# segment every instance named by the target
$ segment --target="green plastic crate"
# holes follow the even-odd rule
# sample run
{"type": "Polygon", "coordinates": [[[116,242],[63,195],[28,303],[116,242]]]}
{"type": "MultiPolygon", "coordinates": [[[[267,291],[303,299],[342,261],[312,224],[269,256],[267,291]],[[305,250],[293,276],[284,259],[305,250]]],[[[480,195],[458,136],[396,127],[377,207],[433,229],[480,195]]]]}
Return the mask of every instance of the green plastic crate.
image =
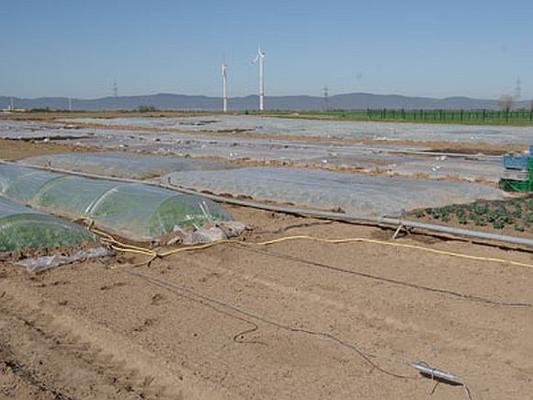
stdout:
{"type": "Polygon", "coordinates": [[[532,192],[533,192],[533,157],[530,153],[529,161],[528,159],[529,179],[529,191],[532,192]]]}
{"type": "Polygon", "coordinates": [[[530,189],[531,183],[531,175],[530,177],[530,181],[521,181],[506,179],[500,179],[499,185],[502,190],[509,192],[528,192],[532,189],[530,189]]]}

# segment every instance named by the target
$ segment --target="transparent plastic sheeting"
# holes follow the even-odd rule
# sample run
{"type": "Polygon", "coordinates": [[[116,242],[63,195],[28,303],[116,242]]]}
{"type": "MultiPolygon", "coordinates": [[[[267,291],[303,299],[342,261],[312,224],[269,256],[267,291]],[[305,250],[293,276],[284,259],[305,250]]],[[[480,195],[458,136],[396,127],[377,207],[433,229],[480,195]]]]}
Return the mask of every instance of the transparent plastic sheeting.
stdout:
{"type": "Polygon", "coordinates": [[[243,168],[224,171],[195,171],[184,173],[173,173],[160,179],[175,185],[198,190],[207,190],[214,193],[227,193],[237,196],[250,196],[257,200],[266,200],[324,209],[335,209],[340,208],[348,213],[368,216],[399,215],[404,211],[425,207],[435,207],[455,203],[464,203],[482,199],[502,199],[501,191],[489,186],[467,183],[347,174],[308,169],[274,168],[243,168]]]}
{"type": "Polygon", "coordinates": [[[14,165],[0,164],[0,189],[3,195],[15,201],[68,218],[90,218],[101,228],[133,240],[154,240],[165,234],[181,229],[192,228],[197,229],[206,224],[231,220],[231,216],[222,207],[202,197],[184,194],[147,185],[123,183],[114,181],[92,179],[46,172],[14,165]]]}
{"type": "Polygon", "coordinates": [[[480,180],[496,183],[501,177],[503,170],[501,159],[469,159],[453,157],[429,157],[411,158],[405,157],[405,160],[387,166],[387,169],[394,173],[398,173],[402,175],[424,175],[424,177],[439,178],[445,178],[456,177],[471,181],[480,180]]]}
{"type": "Polygon", "coordinates": [[[94,241],[94,237],[87,230],[80,226],[20,205],[0,196],[0,252],[21,251],[31,249],[48,248],[71,247],[94,241]]]}
{"type": "Polygon", "coordinates": [[[197,160],[184,158],[168,157],[119,152],[97,152],[95,153],[70,153],[39,156],[26,159],[23,163],[39,166],[45,166],[73,171],[76,171],[100,175],[137,179],[145,179],[160,176],[175,171],[210,170],[228,168],[227,163],[207,160],[197,160]]]}
{"type": "Polygon", "coordinates": [[[311,120],[294,118],[280,118],[245,115],[217,115],[211,116],[168,118],[144,118],[140,117],[128,118],[86,118],[72,120],[79,122],[97,123],[109,126],[114,126],[118,125],[145,128],[176,129],[190,132],[195,131],[223,132],[242,131],[257,134],[300,136],[327,137],[375,138],[393,140],[439,141],[504,144],[533,144],[533,140],[530,127],[484,126],[477,126],[446,124],[430,124],[398,122],[338,121],[311,120]]]}
{"type": "Polygon", "coordinates": [[[15,265],[25,267],[28,272],[37,273],[63,265],[112,255],[112,251],[104,246],[80,250],[71,255],[57,254],[49,256],[42,256],[27,258],[16,262],[15,265]]]}
{"type": "Polygon", "coordinates": [[[28,121],[0,120],[0,137],[7,139],[36,139],[34,140],[60,138],[66,139],[71,138],[85,138],[94,135],[93,131],[89,129],[73,129],[69,124],[48,123],[40,121],[28,121]]]}
{"type": "MultiPolygon", "coordinates": [[[[96,146],[109,149],[123,148],[131,150],[131,156],[123,155],[125,167],[120,169],[114,156],[101,155],[102,159],[77,153],[73,160],[62,158],[39,157],[29,161],[39,165],[44,165],[50,160],[52,166],[100,174],[104,167],[99,165],[99,161],[105,163],[107,174],[119,177],[128,177],[142,179],[175,171],[205,169],[223,169],[222,163],[209,161],[205,164],[185,157],[215,157],[233,160],[243,160],[248,159],[266,162],[274,161],[328,167],[341,167],[358,168],[366,171],[377,170],[404,175],[422,175],[435,178],[455,176],[471,180],[481,179],[496,182],[502,174],[502,157],[475,155],[456,156],[443,161],[440,156],[425,153],[429,148],[414,147],[397,144],[393,141],[378,145],[369,145],[329,141],[311,142],[267,138],[236,138],[231,136],[209,136],[172,132],[160,132],[156,135],[152,132],[133,131],[126,134],[122,130],[96,129],[93,136],[77,139],[60,140],[63,142],[86,146],[96,146]],[[150,160],[150,156],[132,153],[141,151],[182,157],[183,164],[170,164],[165,158],[150,160]],[[141,162],[133,162],[137,157],[145,159],[141,162]]],[[[32,138],[33,132],[29,130],[23,134],[19,128],[17,134],[32,138]]],[[[47,131],[43,128],[37,133],[44,136],[47,131]]],[[[0,136],[4,135],[0,128],[0,136]]]]}

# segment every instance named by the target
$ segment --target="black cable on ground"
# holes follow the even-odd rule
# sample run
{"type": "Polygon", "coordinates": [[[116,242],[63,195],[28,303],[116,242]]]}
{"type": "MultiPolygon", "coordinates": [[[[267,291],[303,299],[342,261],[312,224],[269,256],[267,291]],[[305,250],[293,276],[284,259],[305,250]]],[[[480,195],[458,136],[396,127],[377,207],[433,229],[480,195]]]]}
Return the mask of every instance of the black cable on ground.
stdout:
{"type": "Polygon", "coordinates": [[[220,309],[219,307],[227,308],[234,312],[278,328],[292,332],[300,333],[322,338],[333,342],[354,352],[374,369],[384,374],[395,378],[404,379],[419,380],[420,378],[412,376],[399,374],[386,370],[370,359],[377,356],[365,352],[361,350],[356,346],[341,339],[329,333],[321,332],[303,328],[294,327],[242,309],[230,304],[203,294],[191,289],[144,274],[131,270],[123,270],[129,274],[141,278],[147,282],[173,292],[192,301],[199,303],[227,316],[253,324],[254,323],[241,317],[239,317],[220,309]],[[190,296],[185,295],[183,292],[190,294],[190,296]]]}
{"type": "Polygon", "coordinates": [[[236,246],[232,245],[236,248],[244,249],[248,251],[256,253],[296,262],[302,264],[334,271],[357,276],[377,281],[384,282],[394,285],[407,287],[415,289],[428,291],[458,298],[469,301],[482,303],[501,306],[518,307],[533,307],[533,303],[519,302],[504,302],[483,297],[465,294],[449,290],[423,286],[408,282],[378,276],[363,272],[355,271],[314,261],[307,260],[299,257],[277,253],[271,251],[241,246],[236,246]]]}

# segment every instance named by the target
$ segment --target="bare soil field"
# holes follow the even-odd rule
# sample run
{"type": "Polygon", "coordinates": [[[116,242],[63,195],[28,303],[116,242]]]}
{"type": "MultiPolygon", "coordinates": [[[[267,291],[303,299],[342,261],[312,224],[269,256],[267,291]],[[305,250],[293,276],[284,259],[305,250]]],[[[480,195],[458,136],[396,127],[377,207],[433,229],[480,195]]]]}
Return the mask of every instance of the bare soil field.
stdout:
{"type": "MultiPolygon", "coordinates": [[[[533,386],[533,265],[533,253],[417,234],[391,239],[392,231],[375,227],[333,222],[231,206],[228,211],[251,228],[239,243],[221,244],[206,249],[180,253],[139,267],[131,266],[144,260],[140,255],[122,254],[93,261],[73,264],[33,276],[7,261],[0,262],[0,399],[350,399],[468,399],[463,387],[439,383],[420,376],[408,363],[419,360],[462,377],[470,390],[471,400],[530,399],[533,386]],[[334,244],[305,240],[289,240],[262,246],[253,243],[302,235],[324,238],[363,238],[367,242],[334,244]],[[516,261],[526,265],[492,261],[488,258],[516,261]],[[455,254],[436,254],[431,249],[455,254]],[[480,258],[462,258],[460,253],[480,258]]],[[[63,151],[78,151],[76,146],[14,141],[0,141],[0,156],[12,159],[63,151]]]]}
{"type": "Polygon", "coordinates": [[[92,151],[99,151],[98,147],[91,150],[86,146],[83,147],[79,146],[53,143],[33,142],[22,141],[18,140],[0,139],[0,158],[9,161],[14,161],[37,155],[55,154],[59,153],[83,151],[83,152],[92,151]]]}
{"type": "MultiPolygon", "coordinates": [[[[34,276],[5,263],[0,266],[2,306],[0,330],[0,353],[2,357],[2,394],[14,398],[171,398],[344,399],[348,397],[389,399],[398,398],[427,399],[435,383],[421,377],[405,363],[421,360],[464,377],[475,399],[529,398],[533,374],[531,329],[533,325],[532,269],[484,261],[469,260],[380,244],[322,244],[301,240],[264,246],[220,245],[206,250],[184,253],[138,268],[127,267],[141,258],[126,256],[67,266],[34,276]]],[[[303,234],[329,238],[358,237],[390,241],[390,230],[313,220],[235,207],[230,211],[252,228],[245,242],[303,234]]],[[[442,241],[422,236],[411,236],[395,242],[486,257],[499,257],[533,264],[532,254],[483,246],[461,241],[442,241]]],[[[437,399],[464,398],[463,388],[439,384],[431,397],[437,399]]]]}

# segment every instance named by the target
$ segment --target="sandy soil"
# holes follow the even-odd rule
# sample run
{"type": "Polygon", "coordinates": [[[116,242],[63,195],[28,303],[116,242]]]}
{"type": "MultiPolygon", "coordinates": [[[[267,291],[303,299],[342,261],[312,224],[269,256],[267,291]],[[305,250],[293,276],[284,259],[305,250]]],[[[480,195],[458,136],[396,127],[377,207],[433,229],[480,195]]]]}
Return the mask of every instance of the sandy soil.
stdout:
{"type": "Polygon", "coordinates": [[[35,142],[31,142],[16,140],[0,139],[0,159],[11,161],[18,160],[37,155],[55,154],[60,153],[84,151],[82,152],[95,151],[101,151],[97,148],[90,148],[87,146],[77,146],[53,143],[35,142]]]}
{"type": "Polygon", "coordinates": [[[42,314],[36,311],[14,306],[11,299],[3,299],[0,308],[0,398],[33,399],[73,399],[77,398],[114,399],[138,399],[144,395],[145,388],[141,386],[135,387],[129,382],[135,379],[128,370],[98,357],[97,353],[91,351],[90,346],[69,335],[68,332],[61,332],[42,314]]]}
{"type": "MultiPolygon", "coordinates": [[[[405,362],[421,360],[464,377],[476,399],[530,399],[533,375],[532,302],[533,269],[502,264],[468,260],[375,244],[328,245],[305,241],[293,241],[264,247],[223,245],[197,252],[183,253],[137,269],[126,266],[140,259],[127,256],[68,266],[33,277],[7,264],[0,265],[2,305],[0,323],[1,391],[5,396],[19,398],[77,398],[169,398],[294,399],[399,398],[428,399],[434,385],[430,380],[420,378],[405,362]]],[[[389,240],[391,232],[374,228],[300,218],[234,207],[231,211],[254,229],[245,240],[251,242],[290,235],[307,234],[323,237],[360,237],[389,240]]],[[[460,241],[440,241],[422,236],[410,236],[396,241],[488,257],[501,257],[533,263],[532,254],[493,248],[460,241]]],[[[431,397],[435,399],[463,399],[463,388],[440,384],[431,397]]]]}

